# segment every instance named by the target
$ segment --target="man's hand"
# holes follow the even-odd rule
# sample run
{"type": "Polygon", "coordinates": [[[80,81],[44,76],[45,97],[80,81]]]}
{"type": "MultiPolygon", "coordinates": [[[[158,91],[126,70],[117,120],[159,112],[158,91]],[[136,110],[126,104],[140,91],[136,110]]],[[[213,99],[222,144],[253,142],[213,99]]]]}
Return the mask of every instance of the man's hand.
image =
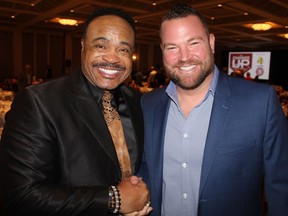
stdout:
{"type": "MultiPolygon", "coordinates": [[[[142,180],[142,179],[135,176],[133,176],[129,179],[123,179],[117,186],[119,190],[121,199],[121,204],[120,213],[125,214],[126,214],[134,212],[143,212],[142,216],[143,214],[144,216],[144,212],[148,211],[148,206],[144,206],[150,201],[149,191],[146,185],[142,180]]],[[[131,215],[136,215],[136,213],[135,213],[131,215]]]]}
{"type": "Polygon", "coordinates": [[[145,216],[149,214],[153,209],[153,208],[148,205],[149,203],[148,204],[144,206],[144,208],[140,211],[136,211],[126,214],[123,215],[125,216],[145,216]]]}
{"type": "Polygon", "coordinates": [[[140,182],[142,181],[142,177],[132,176],[131,176],[129,180],[131,181],[129,182],[133,185],[136,185],[140,182]]]}

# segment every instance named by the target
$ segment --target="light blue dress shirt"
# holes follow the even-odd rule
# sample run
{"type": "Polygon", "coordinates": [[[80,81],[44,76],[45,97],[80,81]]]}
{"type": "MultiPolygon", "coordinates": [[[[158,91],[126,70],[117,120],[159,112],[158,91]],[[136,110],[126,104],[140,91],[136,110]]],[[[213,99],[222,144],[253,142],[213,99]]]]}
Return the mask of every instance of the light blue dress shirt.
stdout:
{"type": "Polygon", "coordinates": [[[204,99],[191,111],[187,117],[185,117],[180,108],[176,92],[176,87],[174,83],[170,82],[166,90],[167,93],[171,100],[167,122],[165,135],[164,152],[163,179],[162,210],[162,216],[197,216],[197,211],[201,172],[203,155],[209,123],[214,97],[215,90],[219,72],[216,66],[210,87],[204,99]]]}

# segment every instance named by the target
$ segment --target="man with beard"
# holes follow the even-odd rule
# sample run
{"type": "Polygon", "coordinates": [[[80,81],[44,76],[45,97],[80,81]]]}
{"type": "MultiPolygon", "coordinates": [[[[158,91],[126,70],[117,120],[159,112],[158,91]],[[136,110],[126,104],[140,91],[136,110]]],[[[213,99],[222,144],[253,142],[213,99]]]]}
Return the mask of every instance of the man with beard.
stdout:
{"type": "Polygon", "coordinates": [[[173,216],[177,215],[186,216],[236,216],[263,215],[263,184],[266,199],[268,204],[268,215],[283,216],[288,214],[288,130],[287,123],[276,94],[272,86],[258,84],[241,79],[230,77],[220,72],[214,64],[215,38],[210,32],[203,16],[197,11],[188,5],[179,4],[173,7],[163,18],[160,29],[161,46],[165,69],[171,80],[167,87],[155,90],[143,96],[142,101],[142,107],[144,115],[144,151],[139,173],[147,183],[151,191],[151,201],[153,209],[151,216],[173,216]]]}
{"type": "Polygon", "coordinates": [[[82,70],[58,79],[38,85],[28,87],[17,95],[8,114],[2,136],[0,151],[0,174],[1,210],[4,215],[22,215],[39,216],[66,215],[97,216],[126,214],[131,215],[144,215],[151,211],[149,204],[149,192],[145,183],[133,175],[137,169],[143,147],[143,120],[140,102],[141,94],[122,84],[132,71],[132,56],[135,40],[135,32],[133,19],[123,11],[107,8],[98,10],[87,19],[82,40],[81,60],[82,70]],[[114,140],[113,133],[122,131],[122,127],[110,131],[110,123],[114,122],[122,122],[125,138],[121,140],[121,147],[116,146],[118,139],[114,140]],[[105,99],[102,106],[102,97],[105,94],[113,97],[113,118],[106,122],[103,115],[111,108],[104,108],[109,100],[105,99]]]}

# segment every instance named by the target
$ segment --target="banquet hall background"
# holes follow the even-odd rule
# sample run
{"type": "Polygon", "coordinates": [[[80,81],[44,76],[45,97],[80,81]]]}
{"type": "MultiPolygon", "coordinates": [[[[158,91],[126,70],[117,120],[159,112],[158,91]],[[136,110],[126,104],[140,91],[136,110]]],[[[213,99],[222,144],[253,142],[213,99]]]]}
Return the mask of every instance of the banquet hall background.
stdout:
{"type": "MultiPolygon", "coordinates": [[[[50,20],[56,16],[74,17],[84,20],[85,16],[98,7],[107,6],[116,6],[129,11],[134,17],[136,22],[136,44],[133,59],[133,70],[131,78],[127,80],[127,84],[139,89],[144,93],[158,87],[162,87],[164,84],[153,86],[148,79],[151,66],[163,72],[161,50],[159,44],[158,33],[160,18],[165,11],[175,1],[161,0],[163,1],[136,0],[132,3],[127,1],[104,0],[98,1],[89,0],[85,1],[62,1],[50,0],[30,1],[2,0],[0,4],[0,94],[0,133],[5,121],[4,116],[9,109],[14,97],[20,89],[19,80],[26,64],[31,65],[32,84],[36,84],[67,75],[80,67],[81,62],[81,23],[77,26],[63,26],[58,23],[50,23],[50,20]],[[134,81],[139,74],[143,79],[140,84],[134,81]]],[[[206,15],[213,32],[216,36],[215,64],[222,70],[228,67],[228,57],[230,51],[271,51],[270,75],[268,80],[258,80],[274,86],[277,92],[286,116],[288,116],[288,70],[286,65],[288,57],[288,39],[277,36],[281,29],[285,32],[284,24],[288,22],[287,4],[286,0],[268,1],[262,0],[253,2],[249,1],[222,1],[204,0],[200,1],[193,1],[193,5],[206,15]],[[256,21],[262,21],[269,17],[278,23],[278,28],[263,32],[256,32],[243,26],[245,22],[256,21]],[[271,33],[276,35],[271,37],[271,33]]]]}

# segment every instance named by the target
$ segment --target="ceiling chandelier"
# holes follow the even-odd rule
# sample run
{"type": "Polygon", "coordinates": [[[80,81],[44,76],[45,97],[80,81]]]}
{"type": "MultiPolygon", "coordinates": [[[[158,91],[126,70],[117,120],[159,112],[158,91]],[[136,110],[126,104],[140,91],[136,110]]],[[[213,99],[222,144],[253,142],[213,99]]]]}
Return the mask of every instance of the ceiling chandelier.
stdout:
{"type": "Polygon", "coordinates": [[[272,25],[268,23],[257,23],[252,25],[253,30],[258,31],[265,31],[271,29],[272,25]]]}
{"type": "Polygon", "coordinates": [[[59,19],[59,23],[63,25],[68,25],[72,26],[77,24],[77,20],[71,19],[59,19]]]}

